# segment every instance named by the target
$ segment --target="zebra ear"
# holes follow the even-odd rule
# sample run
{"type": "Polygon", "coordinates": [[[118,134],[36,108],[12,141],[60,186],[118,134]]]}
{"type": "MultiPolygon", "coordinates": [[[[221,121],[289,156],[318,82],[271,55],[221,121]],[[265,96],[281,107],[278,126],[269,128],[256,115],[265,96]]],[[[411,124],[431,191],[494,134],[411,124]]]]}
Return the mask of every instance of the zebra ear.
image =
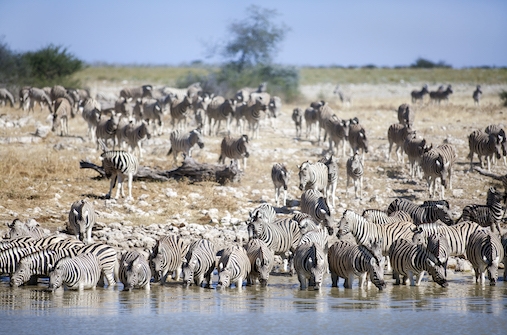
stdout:
{"type": "Polygon", "coordinates": [[[221,261],[218,266],[218,270],[221,271],[224,269],[223,263],[221,261]]]}
{"type": "Polygon", "coordinates": [[[79,214],[76,209],[73,209],[73,213],[77,218],[79,215],[79,214]]]}

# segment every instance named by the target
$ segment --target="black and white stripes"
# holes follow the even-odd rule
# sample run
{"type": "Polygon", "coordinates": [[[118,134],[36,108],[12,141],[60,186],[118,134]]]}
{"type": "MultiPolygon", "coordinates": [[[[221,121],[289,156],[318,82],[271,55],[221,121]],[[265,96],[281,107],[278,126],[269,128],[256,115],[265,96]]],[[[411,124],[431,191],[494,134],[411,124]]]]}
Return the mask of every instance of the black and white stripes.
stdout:
{"type": "Polygon", "coordinates": [[[202,139],[200,129],[195,129],[189,132],[184,132],[180,130],[175,130],[171,132],[170,137],[171,147],[167,155],[173,154],[174,161],[175,165],[177,161],[177,156],[181,151],[187,157],[191,157],[191,152],[193,148],[196,144],[202,149],[204,147],[204,143],[202,139]]]}

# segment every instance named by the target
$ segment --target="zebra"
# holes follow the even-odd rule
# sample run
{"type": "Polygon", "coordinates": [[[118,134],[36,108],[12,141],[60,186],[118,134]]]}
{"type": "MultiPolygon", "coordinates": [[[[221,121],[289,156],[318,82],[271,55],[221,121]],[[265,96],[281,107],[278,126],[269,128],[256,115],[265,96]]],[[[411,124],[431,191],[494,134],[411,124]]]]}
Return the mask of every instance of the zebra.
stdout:
{"type": "Polygon", "coordinates": [[[28,245],[14,246],[1,251],[0,252],[0,274],[6,274],[10,276],[15,272],[17,265],[21,258],[33,253],[44,249],[44,246],[30,244],[28,245]]]}
{"type": "Polygon", "coordinates": [[[48,109],[49,109],[50,113],[53,113],[52,105],[52,101],[50,97],[44,92],[44,90],[37,88],[33,87],[29,89],[28,96],[27,98],[22,98],[29,101],[29,107],[28,111],[34,111],[35,104],[38,103],[40,106],[42,112],[43,109],[43,104],[47,105],[48,109]]]}
{"type": "Polygon", "coordinates": [[[258,238],[259,231],[257,225],[255,225],[255,221],[260,221],[264,223],[270,223],[276,221],[276,212],[273,206],[266,203],[263,203],[252,211],[249,212],[249,219],[247,223],[248,227],[249,239],[258,238]]]}
{"type": "Polygon", "coordinates": [[[269,275],[273,268],[274,264],[274,254],[272,250],[268,247],[266,243],[259,239],[252,239],[248,241],[245,247],[247,255],[249,259],[251,266],[251,270],[247,278],[247,285],[255,285],[257,278],[262,286],[266,286],[269,279],[269,275]]]}
{"type": "Polygon", "coordinates": [[[442,233],[446,236],[449,247],[449,255],[452,256],[466,257],[466,245],[470,235],[478,230],[483,229],[481,226],[474,222],[468,221],[462,221],[453,226],[449,226],[439,223],[434,223],[422,224],[413,230],[413,234],[412,241],[420,241],[417,243],[423,243],[427,240],[429,235],[437,233],[442,233]]]}
{"type": "Polygon", "coordinates": [[[95,136],[97,125],[99,124],[101,115],[101,108],[100,103],[96,100],[92,98],[88,98],[84,100],[82,113],[82,117],[88,125],[88,135],[91,141],[91,142],[95,142],[95,136]]]}
{"type": "Polygon", "coordinates": [[[328,169],[325,164],[320,162],[314,163],[307,161],[298,166],[299,172],[299,181],[300,179],[299,187],[300,191],[312,189],[322,192],[327,198],[328,178],[328,169]]]}
{"type": "Polygon", "coordinates": [[[431,100],[438,103],[439,105],[442,100],[448,100],[449,95],[453,93],[451,84],[450,86],[449,84],[446,89],[447,90],[440,89],[436,91],[432,91],[429,93],[430,97],[430,101],[431,100]]]}
{"type": "Polygon", "coordinates": [[[163,285],[166,281],[168,275],[172,274],[174,280],[179,280],[181,273],[183,258],[186,253],[185,246],[182,239],[181,239],[176,235],[171,234],[163,237],[158,240],[152,252],[152,256],[150,258],[150,265],[153,271],[155,282],[159,282],[163,285]]]}
{"type": "Polygon", "coordinates": [[[396,280],[395,286],[400,284],[400,275],[404,275],[404,280],[403,284],[406,284],[406,278],[410,281],[410,286],[419,286],[426,270],[431,275],[434,282],[445,288],[448,284],[445,275],[444,267],[438,264],[438,261],[434,255],[429,252],[426,248],[421,245],[416,244],[408,240],[402,239],[398,239],[393,242],[388,253],[393,269],[393,275],[396,280]],[[416,278],[414,280],[414,274],[416,278]]]}
{"type": "Polygon", "coordinates": [[[229,158],[237,161],[238,169],[241,169],[239,159],[243,157],[243,165],[245,170],[247,166],[247,159],[249,155],[246,144],[248,143],[248,135],[245,134],[238,138],[234,138],[228,135],[224,137],[221,143],[221,150],[219,158],[218,163],[224,164],[225,158],[229,158]]]}
{"type": "Polygon", "coordinates": [[[303,110],[299,107],[294,109],[292,115],[292,119],[295,125],[296,134],[296,138],[301,138],[302,129],[303,115],[303,110]]]}
{"type": "Polygon", "coordinates": [[[397,161],[400,162],[405,163],[404,156],[404,151],[405,147],[404,144],[408,138],[413,138],[415,134],[415,130],[412,130],[409,125],[407,126],[400,123],[396,123],[391,125],[388,129],[387,138],[388,136],[389,148],[387,158],[389,162],[391,159],[391,152],[393,144],[396,144],[395,152],[397,157],[397,161]],[[399,149],[402,151],[399,153],[399,149]]]}
{"type": "Polygon", "coordinates": [[[322,122],[325,122],[324,127],[326,131],[326,135],[329,135],[328,142],[329,140],[329,151],[333,153],[333,142],[336,148],[336,152],[339,153],[339,147],[342,143],[342,155],[345,156],[346,144],[345,144],[349,137],[350,129],[350,120],[342,120],[334,114],[322,122]]]}
{"type": "Polygon", "coordinates": [[[487,272],[489,281],[491,286],[495,285],[498,278],[498,265],[504,258],[504,248],[501,241],[500,236],[489,231],[485,230],[479,230],[470,235],[466,248],[467,259],[470,261],[475,272],[476,283],[484,284],[485,280],[485,272],[487,272]]]}
{"type": "Polygon", "coordinates": [[[101,119],[97,125],[95,132],[95,136],[97,143],[97,151],[100,147],[100,141],[104,141],[107,145],[107,141],[111,139],[113,140],[113,150],[117,144],[116,141],[117,136],[116,134],[120,121],[121,115],[113,112],[109,119],[101,119]]]}
{"type": "Polygon", "coordinates": [[[368,152],[368,139],[366,133],[366,131],[362,125],[350,122],[348,140],[351,148],[352,154],[358,153],[360,149],[362,153],[361,156],[361,160],[364,161],[364,154],[368,152]]]}
{"type": "Polygon", "coordinates": [[[505,268],[505,267],[507,263],[507,233],[506,233],[501,236],[501,241],[504,251],[504,257],[503,262],[504,266],[503,281],[506,281],[507,279],[507,272],[505,268]]]}
{"type": "Polygon", "coordinates": [[[150,290],[151,270],[146,258],[137,251],[128,251],[123,254],[119,263],[119,278],[124,286],[124,290],[141,289],[150,290]]]}
{"type": "Polygon", "coordinates": [[[69,220],[68,231],[72,233],[76,238],[85,243],[93,243],[92,234],[92,230],[94,225],[96,221],[96,215],[93,204],[85,200],[80,200],[73,203],[69,212],[69,220]]]}
{"type": "Polygon", "coordinates": [[[451,144],[443,144],[424,153],[421,158],[421,167],[425,178],[428,184],[429,192],[429,197],[434,197],[436,189],[436,179],[440,177],[441,185],[441,198],[445,199],[444,189],[447,187],[452,190],[452,181],[453,167],[457,157],[456,149],[451,144]]]}
{"type": "Polygon", "coordinates": [[[407,127],[412,128],[415,116],[415,114],[408,104],[403,104],[398,107],[397,114],[398,119],[399,123],[407,127]]]}
{"type": "Polygon", "coordinates": [[[77,255],[78,249],[74,248],[65,248],[56,250],[44,249],[27,255],[21,258],[16,266],[16,270],[12,275],[10,279],[10,287],[18,287],[28,282],[28,283],[33,284],[32,280],[34,276],[49,276],[49,264],[55,264],[60,259],[66,257],[72,257],[77,255]]]}
{"type": "Polygon", "coordinates": [[[294,267],[297,274],[300,285],[300,289],[303,290],[307,288],[307,286],[313,286],[315,290],[319,290],[322,284],[324,275],[327,270],[325,253],[320,245],[316,243],[307,243],[303,244],[300,244],[296,249],[294,253],[294,267]]]}
{"type": "Polygon", "coordinates": [[[357,151],[353,156],[348,159],[346,163],[347,179],[347,185],[346,196],[348,199],[348,195],[350,180],[351,179],[353,180],[355,195],[356,198],[362,199],[363,177],[364,171],[364,167],[357,151]]]}
{"type": "Polygon", "coordinates": [[[480,105],[480,100],[482,93],[483,93],[481,89],[481,85],[477,85],[475,90],[474,91],[472,95],[472,97],[476,106],[480,105]]]}
{"type": "Polygon", "coordinates": [[[29,86],[25,86],[21,88],[18,93],[19,101],[19,109],[21,109],[24,111],[29,111],[30,99],[30,91],[31,87],[29,86]]]}
{"type": "Polygon", "coordinates": [[[473,169],[473,158],[474,154],[477,154],[481,167],[483,167],[482,157],[485,156],[487,160],[488,171],[491,171],[491,158],[495,156],[498,159],[500,159],[503,152],[502,144],[505,140],[506,137],[504,132],[496,134],[492,133],[488,134],[483,132],[480,130],[476,130],[471,133],[468,138],[469,146],[469,153],[467,157],[470,159],[470,171],[474,170],[473,169]]]}
{"type": "Polygon", "coordinates": [[[388,215],[396,211],[404,211],[410,215],[414,224],[419,225],[425,223],[433,223],[439,220],[448,225],[453,225],[454,223],[450,209],[446,206],[438,203],[423,205],[418,205],[406,199],[401,198],[397,198],[390,203],[387,210],[388,215]]]}
{"type": "Polygon", "coordinates": [[[487,198],[486,205],[477,205],[479,204],[468,205],[463,208],[462,215],[457,221],[470,221],[475,222],[484,227],[490,227],[491,231],[500,234],[501,232],[500,226],[504,213],[503,207],[501,202],[507,194],[498,192],[495,187],[489,187],[487,194],[487,198]]]}
{"type": "Polygon", "coordinates": [[[125,99],[129,101],[134,99],[141,98],[151,98],[152,96],[153,87],[150,85],[144,85],[140,87],[130,88],[125,88],[120,91],[120,97],[125,99]]]}
{"type": "Polygon", "coordinates": [[[305,109],[304,114],[304,118],[306,125],[306,138],[308,138],[312,131],[313,126],[317,124],[318,122],[318,114],[317,110],[311,107],[309,107],[305,109]]]}
{"type": "Polygon", "coordinates": [[[308,226],[302,229],[306,230],[304,234],[301,229],[301,224],[299,224],[302,237],[299,244],[310,243],[316,243],[323,249],[326,254],[328,250],[329,241],[328,237],[329,235],[327,230],[317,225],[312,229],[308,231],[309,224],[306,225],[308,226]]]}
{"type": "Polygon", "coordinates": [[[68,135],[68,115],[71,115],[72,111],[72,107],[71,103],[68,99],[64,98],[57,98],[54,102],[54,111],[52,114],[53,117],[52,122],[52,131],[55,132],[59,128],[62,136],[68,135]]]}
{"type": "Polygon", "coordinates": [[[243,116],[248,123],[251,132],[251,136],[254,140],[259,138],[259,127],[260,121],[264,112],[268,109],[269,99],[266,103],[261,96],[254,99],[250,98],[246,105],[242,108],[241,112],[243,116]]]}
{"type": "Polygon", "coordinates": [[[180,129],[184,129],[186,126],[186,120],[188,115],[187,112],[191,108],[192,104],[191,100],[188,96],[184,96],[181,100],[175,97],[171,102],[170,107],[171,125],[174,130],[176,126],[180,129]]]}
{"type": "Polygon", "coordinates": [[[130,122],[122,127],[119,127],[117,132],[118,138],[118,143],[121,148],[123,143],[127,143],[129,152],[132,150],[134,154],[138,153],[140,159],[143,157],[141,147],[141,143],[146,140],[151,139],[152,135],[150,130],[146,122],[142,121],[137,124],[130,122]]]}
{"type": "Polygon", "coordinates": [[[37,223],[33,219],[34,224],[30,222],[29,223],[25,223],[16,218],[10,224],[6,224],[10,231],[7,234],[7,239],[11,239],[28,236],[34,239],[38,239],[44,237],[48,235],[45,230],[39,227],[37,223]]]}
{"type": "Polygon", "coordinates": [[[66,96],[67,95],[67,91],[63,86],[59,85],[54,85],[56,86],[51,87],[49,96],[53,102],[57,100],[58,98],[62,98],[66,96]]]}
{"type": "Polygon", "coordinates": [[[403,150],[407,155],[410,167],[410,174],[412,179],[417,175],[420,180],[421,176],[421,161],[424,154],[432,149],[432,145],[428,146],[426,141],[427,140],[415,137],[415,132],[410,135],[406,137],[403,146],[403,150]]]}
{"type": "Polygon", "coordinates": [[[33,245],[35,241],[35,239],[30,236],[20,236],[22,237],[17,237],[10,239],[6,239],[0,240],[0,252],[14,247],[28,247],[33,245]]]}
{"type": "Polygon", "coordinates": [[[139,166],[137,158],[133,155],[125,151],[118,150],[108,151],[104,151],[101,155],[103,162],[103,167],[106,177],[110,179],[110,189],[106,196],[107,199],[111,198],[111,193],[117,181],[117,189],[115,199],[118,199],[121,190],[122,197],[124,197],[123,181],[127,178],[128,182],[128,199],[132,199],[132,184],[133,176],[137,173],[139,166]]]}
{"type": "MultiPolygon", "coordinates": [[[[142,108],[136,104],[135,109],[134,115],[137,115],[139,113],[139,108],[141,108],[141,112],[140,119],[146,121],[149,125],[153,121],[155,122],[154,127],[154,131],[158,136],[163,134],[164,121],[163,123],[163,112],[159,102],[155,99],[149,99],[142,102],[142,108]]],[[[137,119],[140,116],[136,116],[137,119]]]]}
{"type": "Polygon", "coordinates": [[[426,247],[428,251],[436,257],[438,261],[438,265],[442,265],[444,268],[444,273],[447,278],[447,267],[448,259],[450,255],[450,248],[449,243],[445,234],[441,232],[435,233],[429,235],[427,239],[427,243],[426,247]]]}
{"type": "Polygon", "coordinates": [[[388,224],[379,224],[370,222],[356,213],[350,210],[346,210],[343,214],[339,224],[336,236],[340,239],[350,232],[354,237],[358,245],[362,245],[367,244],[371,241],[378,240],[381,246],[383,256],[387,256],[390,247],[393,242],[400,239],[410,239],[413,235],[413,230],[415,227],[412,222],[408,221],[388,224]]]}
{"type": "Polygon", "coordinates": [[[218,280],[217,289],[229,287],[232,283],[236,283],[236,288],[241,289],[243,283],[243,279],[246,279],[251,271],[251,264],[246,251],[243,247],[236,245],[232,245],[224,249],[218,263],[218,280]]]}
{"type": "Polygon", "coordinates": [[[181,151],[185,157],[192,157],[191,152],[196,143],[201,150],[205,146],[201,136],[201,129],[197,128],[187,133],[180,130],[175,130],[171,132],[170,137],[171,147],[167,154],[168,155],[173,154],[174,164],[176,164],[177,160],[177,156],[181,151]]]}
{"type": "Polygon", "coordinates": [[[62,286],[64,286],[70,290],[77,290],[81,291],[85,289],[95,289],[101,276],[101,270],[97,256],[91,253],[86,253],[84,254],[79,254],[73,257],[66,257],[59,260],[54,264],[50,264],[49,281],[49,288],[53,291],[62,286]]]}
{"type": "Polygon", "coordinates": [[[14,98],[12,94],[6,89],[4,88],[0,88],[0,103],[1,105],[5,105],[7,101],[10,103],[11,108],[14,108],[14,98]]]}
{"type": "MultiPolygon", "coordinates": [[[[492,125],[488,125],[485,129],[485,133],[490,134],[501,135],[503,139],[502,142],[502,152],[504,163],[507,167],[507,137],[505,133],[505,131],[502,126],[494,124],[490,124],[492,125]]],[[[494,163],[496,161],[496,157],[494,156],[493,155],[493,159],[494,163]]]]}
{"type": "Polygon", "coordinates": [[[327,168],[328,178],[327,191],[326,191],[328,199],[334,208],[336,204],[335,199],[336,190],[337,186],[339,172],[338,169],[338,162],[336,158],[332,155],[328,157],[327,156],[320,159],[319,162],[324,164],[327,168]]]}
{"type": "Polygon", "coordinates": [[[385,211],[374,209],[365,209],[362,214],[363,217],[370,222],[380,224],[388,224],[400,222],[408,222],[412,221],[412,217],[407,213],[403,211],[396,211],[389,214],[385,211]]]}
{"type": "Polygon", "coordinates": [[[340,85],[336,85],[335,90],[334,88],[333,94],[339,95],[338,96],[342,104],[343,105],[350,106],[351,102],[351,96],[348,94],[344,94],[340,87],[340,85]]]}
{"type": "Polygon", "coordinates": [[[117,272],[118,266],[117,252],[113,247],[103,243],[93,243],[86,245],[79,249],[78,254],[92,254],[97,257],[101,273],[99,283],[99,285],[104,286],[104,278],[106,279],[109,287],[113,287],[116,283],[117,272]]]}
{"type": "Polygon", "coordinates": [[[235,100],[242,102],[249,99],[250,95],[253,93],[261,93],[266,92],[267,86],[267,84],[268,83],[264,82],[259,85],[257,89],[249,87],[244,87],[237,91],[235,95],[235,100]]]}
{"type": "Polygon", "coordinates": [[[381,252],[380,243],[377,241],[364,245],[359,246],[345,241],[336,241],[330,248],[327,255],[328,259],[329,268],[331,275],[332,287],[338,287],[338,281],[340,277],[344,279],[344,287],[351,289],[353,285],[354,276],[358,276],[359,280],[359,288],[363,288],[365,284],[369,284],[367,277],[368,276],[370,280],[380,291],[387,287],[383,279],[384,275],[384,259],[381,252]]]}
{"type": "Polygon", "coordinates": [[[316,190],[310,189],[304,192],[301,197],[301,212],[304,213],[309,214],[314,221],[319,223],[328,230],[329,235],[332,235],[334,231],[334,221],[329,207],[325,198],[322,193],[316,190]]]}
{"type": "Polygon", "coordinates": [[[189,247],[186,256],[183,260],[182,273],[183,277],[183,281],[186,286],[190,286],[193,282],[196,286],[201,286],[205,278],[207,287],[210,288],[212,283],[210,279],[215,268],[215,257],[216,251],[215,245],[210,241],[205,239],[201,239],[193,242],[189,247]]]}
{"type": "MultiPolygon", "coordinates": [[[[320,101],[313,105],[317,110],[318,122],[319,122],[318,133],[318,142],[320,145],[320,137],[321,129],[324,129],[324,135],[323,140],[325,141],[328,134],[328,130],[329,126],[325,127],[328,122],[335,114],[333,110],[326,101],[320,101]]],[[[341,121],[339,118],[335,116],[335,120],[337,120],[341,121]]]]}
{"type": "Polygon", "coordinates": [[[284,191],[283,206],[286,206],[287,200],[287,189],[290,176],[290,171],[288,171],[285,165],[280,163],[275,163],[272,168],[271,173],[271,178],[273,182],[275,190],[275,201],[277,206],[279,206],[280,191],[283,187],[284,191]]]}
{"type": "MultiPolygon", "coordinates": [[[[134,117],[134,108],[126,98],[120,98],[114,102],[114,111],[116,114],[120,114],[122,119],[126,119],[130,122],[134,117]]],[[[135,101],[140,102],[140,98],[135,101]]]]}
{"type": "Polygon", "coordinates": [[[236,101],[231,99],[225,99],[220,96],[215,96],[207,106],[207,114],[209,125],[209,134],[211,137],[212,130],[216,125],[215,135],[218,135],[220,128],[221,122],[224,121],[226,122],[226,127],[228,134],[230,131],[230,119],[234,114],[236,110],[236,101]],[[212,127],[212,121],[214,122],[212,127]]]}
{"type": "Polygon", "coordinates": [[[424,97],[424,95],[429,94],[428,87],[425,83],[420,91],[414,90],[411,92],[412,102],[413,103],[417,102],[417,100],[420,100],[422,104],[424,97]]]}

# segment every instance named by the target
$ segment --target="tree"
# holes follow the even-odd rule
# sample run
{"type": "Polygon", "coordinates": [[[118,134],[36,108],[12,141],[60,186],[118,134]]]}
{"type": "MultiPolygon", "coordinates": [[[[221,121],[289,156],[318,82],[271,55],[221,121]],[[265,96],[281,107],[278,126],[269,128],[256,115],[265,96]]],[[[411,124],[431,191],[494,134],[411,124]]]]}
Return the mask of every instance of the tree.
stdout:
{"type": "Polygon", "coordinates": [[[238,72],[242,72],[245,68],[259,64],[264,64],[271,63],[274,55],[278,50],[279,43],[282,42],[289,28],[282,23],[281,25],[275,25],[274,20],[278,15],[277,10],[265,9],[255,5],[252,5],[247,8],[248,15],[246,19],[240,20],[232,23],[228,28],[232,39],[226,43],[221,53],[223,57],[229,60],[229,66],[234,66],[238,72]]]}
{"type": "Polygon", "coordinates": [[[409,66],[412,68],[452,68],[452,66],[448,64],[447,65],[444,61],[440,61],[437,63],[435,63],[429,60],[422,58],[418,58],[414,63],[409,66]]]}
{"type": "Polygon", "coordinates": [[[20,54],[14,52],[10,49],[6,43],[0,43],[0,83],[4,84],[8,86],[15,85],[26,80],[29,75],[29,68],[20,54]]]}

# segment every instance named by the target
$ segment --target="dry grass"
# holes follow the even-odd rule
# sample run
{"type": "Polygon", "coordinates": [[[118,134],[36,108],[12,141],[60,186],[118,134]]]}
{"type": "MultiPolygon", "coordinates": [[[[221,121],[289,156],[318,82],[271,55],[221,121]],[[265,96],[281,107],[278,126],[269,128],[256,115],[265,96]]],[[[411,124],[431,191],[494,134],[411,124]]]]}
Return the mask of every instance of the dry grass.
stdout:
{"type": "MultiPolygon", "coordinates": [[[[79,116],[70,120],[70,138],[51,135],[38,143],[13,143],[0,145],[0,206],[0,222],[9,222],[16,218],[35,218],[44,226],[52,229],[65,225],[71,203],[82,198],[92,199],[102,222],[129,222],[133,225],[143,225],[187,222],[210,223],[210,209],[218,209],[218,219],[227,216],[244,220],[248,217],[248,212],[263,201],[274,202],[274,192],[270,176],[271,164],[284,161],[293,173],[289,188],[289,199],[298,199],[301,193],[297,188],[297,165],[306,160],[316,161],[327,150],[327,144],[319,146],[315,143],[315,134],[309,139],[294,139],[294,127],[290,117],[294,105],[284,105],[282,114],[273,129],[267,122],[261,126],[260,139],[250,141],[251,157],[241,183],[222,186],[209,182],[196,183],[176,182],[134,182],[133,191],[134,201],[130,203],[107,201],[103,198],[109,187],[109,181],[94,179],[98,174],[91,170],[79,170],[79,161],[85,159],[99,164],[100,152],[86,138],[87,127],[79,116]]],[[[394,197],[404,196],[419,202],[428,198],[425,181],[410,181],[406,165],[386,161],[387,145],[387,127],[397,121],[395,110],[400,103],[407,102],[411,85],[367,85],[345,86],[355,97],[350,107],[341,106],[325,86],[307,89],[312,92],[324,92],[340,118],[358,117],[367,130],[370,142],[370,152],[366,157],[365,187],[363,201],[345,198],[344,158],[340,159],[341,176],[337,194],[341,205],[337,210],[338,217],[345,208],[361,211],[366,208],[385,208],[394,197]]],[[[419,134],[435,145],[439,144],[449,137],[459,151],[459,160],[455,171],[454,188],[464,190],[454,196],[450,190],[445,193],[457,215],[463,206],[470,203],[484,203],[487,189],[492,181],[475,173],[469,173],[467,136],[473,129],[484,129],[488,124],[505,122],[507,110],[494,94],[497,86],[483,85],[484,96],[481,107],[474,107],[471,99],[472,85],[458,85],[448,104],[437,106],[426,104],[413,106],[416,111],[416,127],[419,134]]],[[[146,143],[144,165],[166,169],[174,168],[172,157],[165,156],[169,147],[169,129],[165,134],[146,143]]],[[[30,120],[24,127],[0,128],[0,137],[18,139],[34,133],[38,124],[46,124],[47,111],[30,114],[30,120]]],[[[218,160],[221,137],[205,137],[205,149],[194,149],[194,157],[198,162],[214,163],[218,160]]],[[[2,120],[16,120],[28,116],[19,110],[5,107],[1,109],[2,120]]],[[[502,163],[493,167],[493,173],[507,174],[507,168],[502,163]]],[[[313,98],[309,98],[299,107],[306,107],[313,98]]],[[[295,206],[283,210],[287,213],[300,207],[295,206]]]]}

